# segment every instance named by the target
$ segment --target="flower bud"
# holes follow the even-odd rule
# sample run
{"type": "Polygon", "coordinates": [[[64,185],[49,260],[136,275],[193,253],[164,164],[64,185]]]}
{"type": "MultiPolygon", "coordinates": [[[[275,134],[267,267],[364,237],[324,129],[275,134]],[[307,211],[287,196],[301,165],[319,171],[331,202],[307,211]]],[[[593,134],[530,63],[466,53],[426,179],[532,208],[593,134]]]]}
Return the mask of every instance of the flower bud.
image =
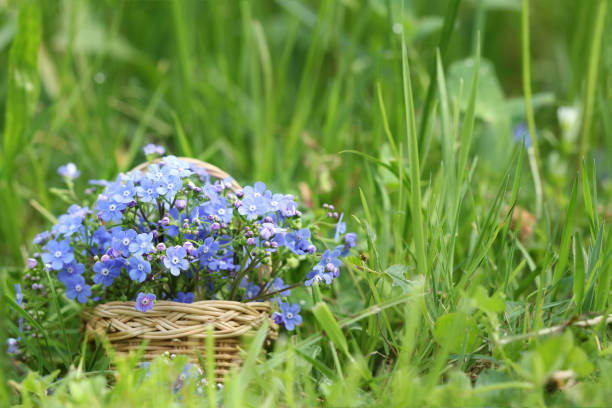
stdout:
{"type": "Polygon", "coordinates": [[[166,245],[164,243],[161,243],[157,244],[157,249],[160,251],[165,251],[166,249],[166,245]]]}
{"type": "Polygon", "coordinates": [[[191,251],[193,248],[193,243],[188,241],[186,241],[185,243],[184,241],[183,248],[185,248],[188,252],[191,251]]]}
{"type": "Polygon", "coordinates": [[[213,231],[217,231],[221,229],[221,226],[218,222],[214,222],[211,226],[211,228],[213,231]]]}
{"type": "Polygon", "coordinates": [[[161,225],[165,226],[169,225],[170,221],[168,216],[164,216],[160,221],[161,225]]]}
{"type": "Polygon", "coordinates": [[[186,208],[186,200],[182,199],[178,199],[180,200],[176,200],[175,205],[177,209],[181,210],[185,208],[186,208]]]}
{"type": "Polygon", "coordinates": [[[101,262],[106,262],[111,259],[110,258],[109,255],[105,254],[101,256],[100,259],[101,262]]]}
{"type": "Polygon", "coordinates": [[[278,248],[278,243],[276,242],[272,242],[271,244],[272,248],[278,248]]]}
{"type": "Polygon", "coordinates": [[[248,238],[246,241],[246,242],[248,246],[252,246],[255,245],[255,239],[253,238],[248,238]]]}
{"type": "Polygon", "coordinates": [[[37,262],[36,259],[32,258],[29,258],[27,261],[27,265],[28,269],[32,269],[36,267],[37,266],[37,262]]]}
{"type": "Polygon", "coordinates": [[[251,237],[253,237],[253,232],[249,230],[250,231],[247,231],[245,235],[250,238],[251,237]]]}
{"type": "Polygon", "coordinates": [[[264,222],[269,223],[273,223],[273,221],[274,221],[272,217],[268,216],[264,219],[264,222]]]}
{"type": "Polygon", "coordinates": [[[271,245],[269,241],[265,241],[264,244],[264,246],[269,247],[271,246],[269,245],[271,245]]]}
{"type": "Polygon", "coordinates": [[[159,234],[159,233],[155,228],[152,232],[152,234],[153,238],[157,238],[159,234]]]}

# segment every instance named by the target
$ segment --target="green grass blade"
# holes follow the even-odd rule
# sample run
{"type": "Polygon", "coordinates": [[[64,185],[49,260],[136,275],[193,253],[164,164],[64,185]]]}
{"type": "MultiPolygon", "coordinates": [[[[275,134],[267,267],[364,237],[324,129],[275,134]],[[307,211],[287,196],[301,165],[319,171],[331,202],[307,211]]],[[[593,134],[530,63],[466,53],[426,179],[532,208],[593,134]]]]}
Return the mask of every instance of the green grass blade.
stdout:
{"type": "Polygon", "coordinates": [[[417,271],[419,275],[427,276],[427,260],[425,250],[425,238],[421,208],[422,204],[420,172],[419,157],[419,146],[417,138],[416,123],[412,90],[405,39],[402,34],[402,72],[405,120],[406,126],[407,143],[408,147],[410,164],[410,186],[411,196],[410,207],[413,220],[412,222],[417,266],[417,271]]]}
{"type": "MultiPolygon", "coordinates": [[[[422,147],[425,139],[426,132],[433,107],[434,98],[437,84],[437,72],[436,62],[434,61],[430,70],[429,71],[431,80],[428,87],[423,108],[422,121],[419,129],[418,138],[419,146],[422,147]]],[[[442,30],[437,48],[441,56],[444,57],[455,25],[461,0],[451,0],[450,4],[447,7],[444,19],[442,30]]]]}
{"type": "Polygon", "coordinates": [[[552,283],[553,288],[551,298],[554,298],[558,290],[557,284],[563,275],[568,262],[569,253],[572,233],[574,223],[577,194],[577,188],[578,180],[575,178],[572,189],[570,201],[568,209],[566,212],[566,220],[562,235],[558,261],[554,271],[552,283]]]}

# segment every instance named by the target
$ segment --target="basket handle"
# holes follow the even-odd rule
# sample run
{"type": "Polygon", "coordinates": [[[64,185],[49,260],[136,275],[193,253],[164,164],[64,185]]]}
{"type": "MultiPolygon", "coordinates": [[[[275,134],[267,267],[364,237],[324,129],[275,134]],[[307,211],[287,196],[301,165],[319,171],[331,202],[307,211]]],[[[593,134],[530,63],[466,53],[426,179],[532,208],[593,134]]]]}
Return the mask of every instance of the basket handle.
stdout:
{"type": "MultiPolygon", "coordinates": [[[[178,160],[183,161],[204,169],[211,176],[222,180],[230,176],[229,174],[217,167],[211,164],[197,159],[186,157],[177,157],[178,160]]],[[[151,163],[147,162],[144,162],[132,169],[131,171],[142,171],[146,169],[151,163]]],[[[242,189],[239,183],[233,180],[232,184],[231,189],[234,193],[242,189]]],[[[158,163],[162,160],[160,158],[153,160],[153,163],[158,163]]]]}

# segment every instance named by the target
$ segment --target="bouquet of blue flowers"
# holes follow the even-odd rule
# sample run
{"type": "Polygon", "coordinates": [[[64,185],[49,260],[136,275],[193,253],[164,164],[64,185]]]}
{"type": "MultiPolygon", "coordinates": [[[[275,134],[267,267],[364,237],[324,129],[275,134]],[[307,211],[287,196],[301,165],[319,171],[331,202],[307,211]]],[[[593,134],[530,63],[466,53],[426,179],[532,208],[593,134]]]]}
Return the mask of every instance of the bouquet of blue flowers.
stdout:
{"type": "MultiPolygon", "coordinates": [[[[160,147],[146,146],[149,161],[146,167],[120,175],[113,181],[92,180],[93,187],[87,191],[89,199],[82,205],[72,204],[51,229],[36,236],[34,243],[40,250],[28,261],[27,288],[35,292],[44,291],[43,284],[33,283],[49,273],[68,298],[89,306],[114,301],[135,301],[136,310],[146,312],[154,308],[157,299],[186,303],[202,300],[230,300],[246,302],[270,300],[278,305],[272,319],[290,330],[301,323],[300,305],[287,302],[292,289],[299,286],[328,285],[340,274],[341,261],[355,245],[356,234],[347,232],[342,216],[335,212],[333,206],[327,204],[320,218],[309,217],[310,222],[305,221],[294,196],[270,192],[262,181],[242,188],[228,176],[217,180],[197,161],[168,156],[155,159],[160,147]],[[327,225],[334,237],[315,239],[327,225]],[[290,280],[298,270],[309,271],[297,279],[290,280]],[[333,242],[332,248],[325,248],[322,242],[333,242]]],[[[75,168],[61,173],[68,182],[79,172],[75,168]]]]}

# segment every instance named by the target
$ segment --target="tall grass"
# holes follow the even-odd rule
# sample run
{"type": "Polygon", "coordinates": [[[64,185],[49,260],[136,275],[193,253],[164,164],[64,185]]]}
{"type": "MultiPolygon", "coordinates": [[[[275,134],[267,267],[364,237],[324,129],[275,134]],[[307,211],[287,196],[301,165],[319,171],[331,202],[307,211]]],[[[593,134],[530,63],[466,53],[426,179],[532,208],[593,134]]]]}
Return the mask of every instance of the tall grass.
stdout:
{"type": "MultiPolygon", "coordinates": [[[[185,360],[155,361],[148,371],[137,368],[139,356],[117,361],[103,344],[92,346],[81,343],[79,310],[55,288],[48,321],[37,321],[22,311],[27,323],[42,330],[43,337],[20,341],[34,356],[27,365],[2,353],[1,405],[46,406],[305,406],[604,405],[612,400],[609,315],[612,248],[610,220],[609,99],[611,70],[606,1],[588,2],[480,2],[300,2],[292,0],[245,2],[146,2],[118,2],[16,2],[0,12],[0,106],[4,112],[0,176],[1,230],[0,341],[19,336],[13,286],[22,273],[31,238],[67,206],[52,189],[60,184],[55,168],[71,160],[83,171],[75,186],[79,195],[89,178],[108,178],[139,163],[143,142],[163,143],[170,151],[213,162],[243,182],[261,181],[299,196],[307,207],[332,202],[359,235],[359,245],[334,286],[315,292],[297,289],[292,296],[304,306],[304,324],[294,333],[286,333],[264,354],[263,331],[245,345],[245,366],[226,379],[224,387],[189,380],[174,394],[185,360]],[[563,127],[557,118],[557,107],[574,104],[580,113],[577,133],[563,127]],[[509,126],[526,120],[533,143],[531,150],[514,141],[509,126]],[[580,68],[586,52],[575,45],[589,38],[587,69],[580,68]],[[571,25],[575,14],[583,26],[571,25]]],[[[205,355],[201,364],[210,371],[211,355],[205,355]]]]}

